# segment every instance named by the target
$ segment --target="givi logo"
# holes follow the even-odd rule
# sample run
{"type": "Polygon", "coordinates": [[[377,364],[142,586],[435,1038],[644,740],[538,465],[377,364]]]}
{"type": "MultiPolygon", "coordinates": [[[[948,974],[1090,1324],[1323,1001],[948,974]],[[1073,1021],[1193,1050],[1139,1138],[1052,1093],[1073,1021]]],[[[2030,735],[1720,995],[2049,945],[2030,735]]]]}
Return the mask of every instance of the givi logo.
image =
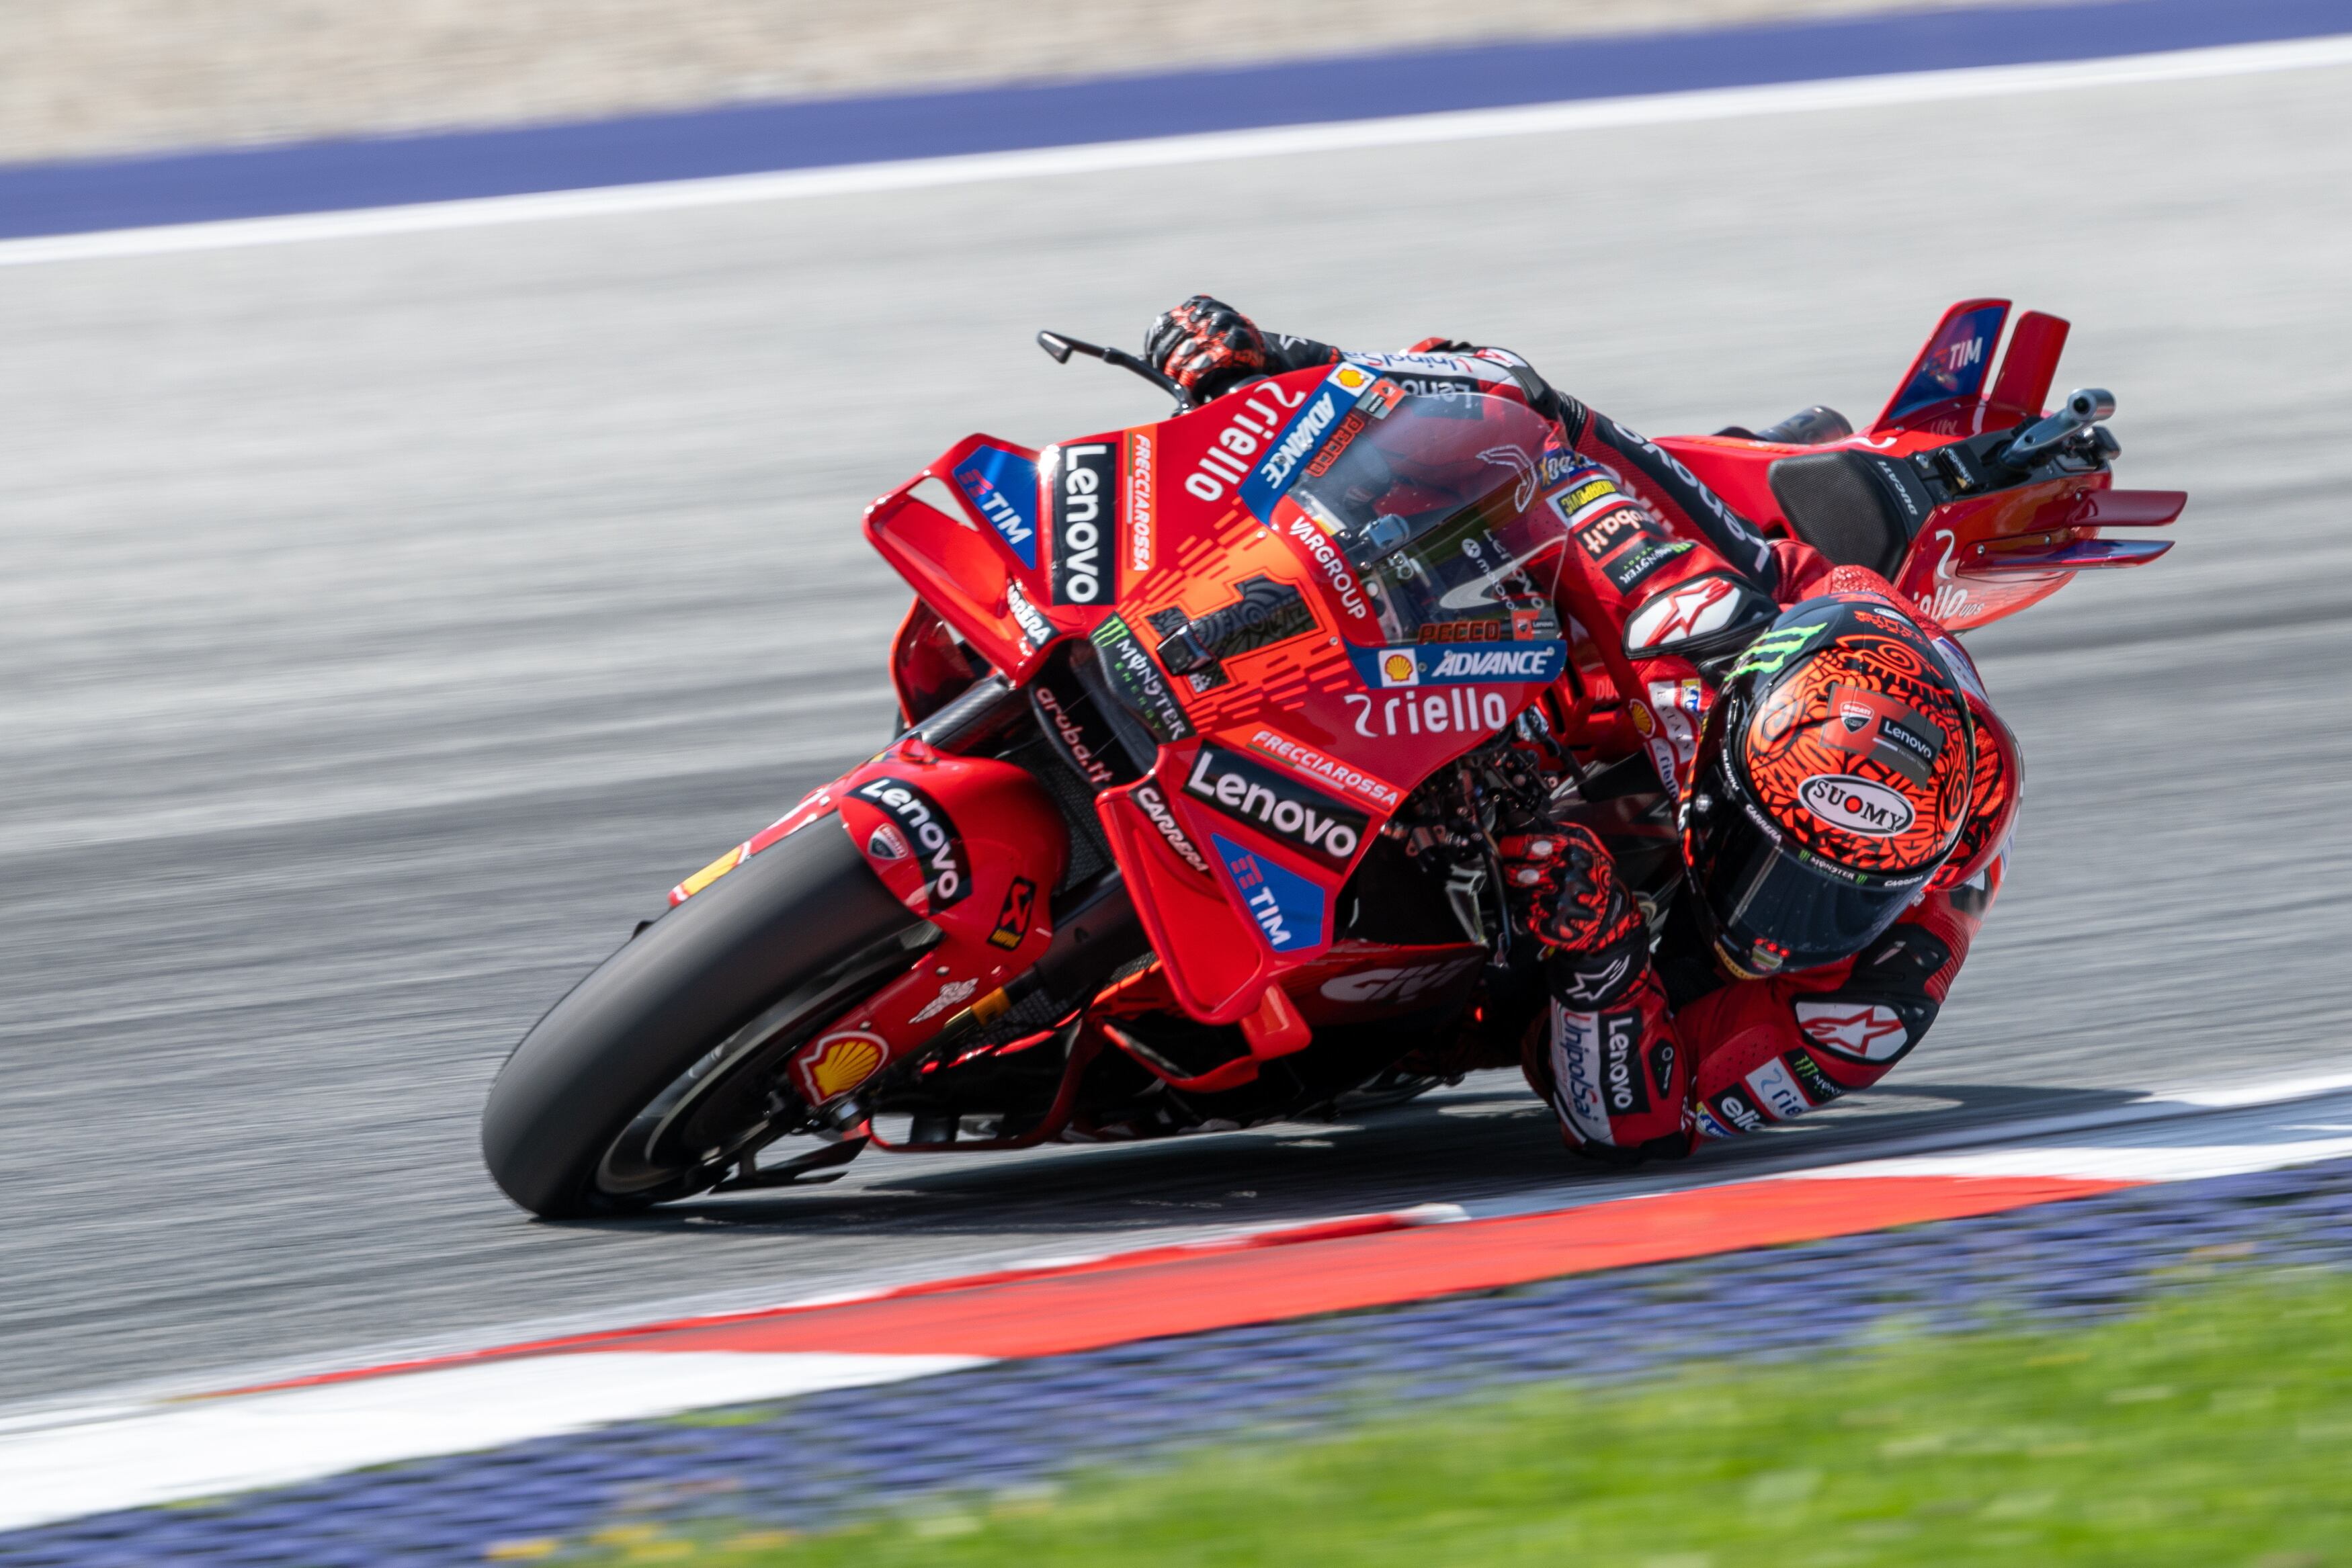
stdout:
{"type": "Polygon", "coordinates": [[[1814,816],[1843,831],[1874,838],[1891,838],[1912,826],[1914,809],[1900,794],[1873,781],[1852,775],[1824,774],[1809,777],[1799,789],[1799,801],[1814,816]]]}

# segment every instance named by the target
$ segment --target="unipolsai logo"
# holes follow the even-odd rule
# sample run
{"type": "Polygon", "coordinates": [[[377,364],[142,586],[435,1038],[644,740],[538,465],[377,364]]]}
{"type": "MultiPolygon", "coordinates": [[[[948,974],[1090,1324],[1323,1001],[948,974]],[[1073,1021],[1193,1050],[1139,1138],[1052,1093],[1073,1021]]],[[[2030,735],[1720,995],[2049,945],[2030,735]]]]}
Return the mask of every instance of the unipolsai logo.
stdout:
{"type": "Polygon", "coordinates": [[[1910,829],[1915,816],[1913,806],[1897,792],[1868,779],[1843,774],[1820,774],[1807,778],[1798,789],[1799,801],[1815,817],[1843,831],[1873,838],[1892,838],[1910,829]]]}

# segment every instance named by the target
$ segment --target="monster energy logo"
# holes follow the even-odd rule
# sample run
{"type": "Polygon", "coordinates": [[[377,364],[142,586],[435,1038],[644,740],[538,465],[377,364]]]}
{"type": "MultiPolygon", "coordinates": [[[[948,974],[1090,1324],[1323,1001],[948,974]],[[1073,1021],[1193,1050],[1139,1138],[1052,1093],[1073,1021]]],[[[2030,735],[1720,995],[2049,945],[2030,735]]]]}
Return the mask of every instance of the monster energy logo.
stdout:
{"type": "Polygon", "coordinates": [[[1729,678],[1751,673],[1768,675],[1779,673],[1827,630],[1825,622],[1803,627],[1778,627],[1768,631],[1749,645],[1728,673],[1729,678]]]}

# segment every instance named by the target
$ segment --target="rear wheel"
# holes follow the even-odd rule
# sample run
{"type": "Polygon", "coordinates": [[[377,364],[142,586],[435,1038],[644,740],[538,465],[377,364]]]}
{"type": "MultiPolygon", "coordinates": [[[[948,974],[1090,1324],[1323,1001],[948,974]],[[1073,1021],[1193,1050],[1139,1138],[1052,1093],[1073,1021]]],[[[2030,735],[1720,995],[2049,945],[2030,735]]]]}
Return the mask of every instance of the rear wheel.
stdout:
{"type": "Polygon", "coordinates": [[[525,1036],[495,1081],[482,1120],[483,1156],[498,1186],[520,1207],[551,1218],[632,1209],[690,1195],[717,1184],[731,1164],[806,1121],[807,1109],[781,1079],[781,1064],[817,1030],[902,971],[937,933],[906,908],[875,876],[835,817],[812,822],[730,873],[641,932],[572,989],[525,1036]]]}

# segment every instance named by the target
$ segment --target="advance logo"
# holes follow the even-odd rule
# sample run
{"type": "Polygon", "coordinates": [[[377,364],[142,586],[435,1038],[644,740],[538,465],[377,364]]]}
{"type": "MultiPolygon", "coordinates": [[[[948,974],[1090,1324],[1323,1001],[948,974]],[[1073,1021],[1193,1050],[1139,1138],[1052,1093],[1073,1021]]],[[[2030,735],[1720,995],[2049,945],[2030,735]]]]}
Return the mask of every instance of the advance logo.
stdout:
{"type": "Polygon", "coordinates": [[[1006,542],[1024,567],[1034,570],[1037,563],[1036,517],[1037,471],[1028,460],[1003,448],[983,445],[952,471],[957,484],[974,507],[1006,542]]]}
{"type": "Polygon", "coordinates": [[[1109,541],[1117,492],[1118,449],[1115,443],[1098,442],[1063,445],[1047,457],[1053,476],[1053,545],[1051,595],[1055,604],[1096,604],[1105,600],[1104,580],[1110,569],[1109,541]]]}
{"type": "Polygon", "coordinates": [[[1244,821],[1336,871],[1345,869],[1360,846],[1369,816],[1244,756],[1211,743],[1203,745],[1181,787],[1185,792],[1230,816],[1244,821]]]}
{"type": "Polygon", "coordinates": [[[1279,953],[1320,946],[1323,939],[1323,892],[1313,882],[1262,859],[1220,835],[1211,833],[1212,841],[1243,905],[1258,926],[1269,947],[1279,953]]]}

